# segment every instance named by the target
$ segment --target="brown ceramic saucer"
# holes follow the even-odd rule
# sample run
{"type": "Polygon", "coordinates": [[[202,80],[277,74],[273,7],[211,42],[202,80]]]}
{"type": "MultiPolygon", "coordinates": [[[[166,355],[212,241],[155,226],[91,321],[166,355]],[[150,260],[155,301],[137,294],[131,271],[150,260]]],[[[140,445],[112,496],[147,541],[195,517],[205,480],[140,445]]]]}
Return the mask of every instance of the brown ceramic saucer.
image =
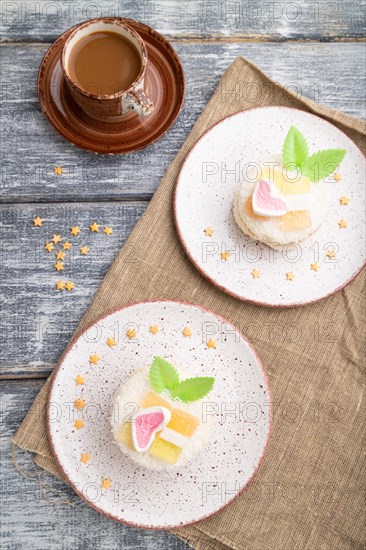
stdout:
{"type": "Polygon", "coordinates": [[[106,154],[129,153],[144,148],[157,140],[165,134],[177,118],[183,102],[185,85],[182,65],[174,49],[160,34],[143,23],[128,19],[124,19],[134,30],[138,32],[146,44],[148,55],[148,64],[144,87],[156,106],[151,116],[142,117],[132,112],[125,115],[115,122],[107,123],[95,121],[83,113],[72,100],[65,85],[61,67],[61,53],[64,43],[74,27],[63,33],[47,51],[41,64],[38,77],[38,92],[41,108],[52,126],[64,137],[74,145],[93,152],[106,154]]]}

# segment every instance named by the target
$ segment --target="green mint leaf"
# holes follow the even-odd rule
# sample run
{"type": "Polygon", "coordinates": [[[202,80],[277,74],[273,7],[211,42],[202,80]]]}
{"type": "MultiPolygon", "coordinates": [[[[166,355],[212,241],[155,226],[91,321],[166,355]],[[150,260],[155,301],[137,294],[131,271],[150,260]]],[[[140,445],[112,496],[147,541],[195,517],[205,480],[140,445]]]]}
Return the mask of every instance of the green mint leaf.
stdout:
{"type": "Polygon", "coordinates": [[[176,387],[179,383],[179,375],[175,367],[168,362],[164,359],[160,357],[155,357],[149,372],[149,380],[152,387],[158,394],[165,390],[171,390],[176,387]]]}
{"type": "Polygon", "coordinates": [[[186,403],[198,400],[208,394],[211,390],[214,384],[215,380],[213,377],[197,377],[184,380],[172,390],[171,394],[172,398],[178,398],[182,401],[186,403]]]}
{"type": "Polygon", "coordinates": [[[344,149],[328,149],[326,150],[321,150],[309,156],[301,167],[302,175],[309,177],[311,181],[316,182],[326,177],[334,172],[343,160],[347,151],[344,149]]]}
{"type": "Polygon", "coordinates": [[[289,164],[295,164],[301,167],[308,155],[308,145],[306,140],[302,133],[294,126],[291,126],[288,132],[283,145],[282,152],[282,159],[285,166],[289,164]]]}

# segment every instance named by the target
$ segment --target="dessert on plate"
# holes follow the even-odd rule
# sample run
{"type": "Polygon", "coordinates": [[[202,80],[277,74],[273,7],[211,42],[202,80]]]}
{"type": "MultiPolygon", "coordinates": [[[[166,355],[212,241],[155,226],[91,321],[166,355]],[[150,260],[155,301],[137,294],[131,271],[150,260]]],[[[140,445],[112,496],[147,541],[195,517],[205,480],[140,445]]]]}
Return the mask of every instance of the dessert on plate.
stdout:
{"type": "Polygon", "coordinates": [[[326,219],[330,202],[330,194],[326,178],[338,168],[346,153],[345,149],[332,149],[322,150],[310,155],[306,139],[295,126],[291,126],[283,144],[282,155],[274,155],[263,160],[259,166],[250,168],[234,199],[234,217],[239,227],[245,234],[274,248],[281,250],[287,245],[300,242],[317,231],[326,219]]]}
{"type": "Polygon", "coordinates": [[[200,451],[205,447],[209,440],[212,422],[210,416],[204,414],[202,399],[211,391],[215,379],[211,377],[201,377],[187,378],[177,369],[163,358],[155,357],[151,367],[146,367],[133,374],[127,381],[123,383],[115,395],[111,420],[113,437],[123,453],[140,465],[153,470],[165,470],[182,466],[189,462],[200,451]]]}

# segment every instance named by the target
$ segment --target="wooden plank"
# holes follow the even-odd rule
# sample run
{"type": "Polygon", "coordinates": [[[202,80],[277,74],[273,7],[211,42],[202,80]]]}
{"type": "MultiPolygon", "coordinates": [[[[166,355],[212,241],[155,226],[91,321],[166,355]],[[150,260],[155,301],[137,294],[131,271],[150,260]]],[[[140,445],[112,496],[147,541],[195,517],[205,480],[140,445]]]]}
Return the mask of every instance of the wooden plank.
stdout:
{"type": "Polygon", "coordinates": [[[50,41],[67,28],[81,21],[95,17],[108,16],[127,17],[140,20],[153,27],[166,36],[172,38],[191,37],[223,39],[231,35],[238,39],[268,39],[275,40],[298,39],[313,39],[332,40],[353,37],[362,37],[365,31],[364,12],[364,5],[363,1],[339,0],[328,2],[315,2],[311,0],[298,0],[294,2],[279,0],[272,2],[265,0],[249,0],[242,2],[235,0],[187,0],[180,2],[173,0],[156,0],[92,2],[88,0],[58,0],[50,2],[46,0],[29,1],[17,0],[4,0],[2,4],[2,21],[1,36],[7,41],[50,41]]]}
{"type": "Polygon", "coordinates": [[[165,137],[145,150],[128,156],[100,157],[77,149],[55,133],[40,111],[35,89],[38,67],[47,48],[46,44],[34,45],[9,45],[1,47],[2,58],[1,121],[3,131],[2,154],[1,201],[6,202],[67,201],[145,199],[151,197],[167,167],[176,154],[214,90],[225,69],[239,55],[244,55],[257,64],[272,77],[307,96],[329,106],[361,117],[365,117],[365,74],[359,69],[366,64],[366,51],[364,45],[359,43],[335,44],[187,44],[174,44],[184,64],[187,80],[187,93],[184,108],[176,124],[165,137]],[[62,178],[53,174],[53,167],[60,163],[64,170],[62,178]]]}
{"type": "MultiPolygon", "coordinates": [[[[13,205],[0,207],[1,246],[0,279],[0,294],[2,298],[2,315],[0,323],[1,375],[10,377],[17,376],[47,376],[53,368],[82,316],[108,268],[146,206],[143,202],[124,203],[91,203],[60,205],[13,205]],[[44,243],[52,238],[54,232],[69,240],[74,245],[66,254],[64,263],[65,269],[59,273],[55,270],[55,252],[48,253],[44,248],[44,243]],[[74,282],[76,288],[71,292],[55,290],[55,284],[59,279],[74,282]],[[46,220],[42,227],[34,227],[31,219],[38,215],[46,220]],[[89,226],[94,220],[101,224],[100,233],[90,233],[89,226]],[[70,236],[69,227],[76,224],[82,230],[77,237],[70,236]],[[87,256],[80,256],[79,246],[87,245],[91,250],[87,256]],[[107,237],[101,230],[106,225],[113,227],[113,234],[107,237]]],[[[131,247],[131,261],[133,261],[133,247],[131,247]]]]}
{"type": "Polygon", "coordinates": [[[25,414],[42,385],[42,381],[29,381],[27,382],[1,382],[2,397],[1,402],[1,443],[2,447],[1,480],[2,495],[1,548],[5,550],[21,549],[26,550],[65,550],[87,548],[95,548],[99,550],[114,550],[118,548],[126,550],[139,550],[143,549],[156,550],[182,550],[189,547],[177,538],[163,531],[152,531],[133,529],[110,520],[93,510],[77,497],[67,485],[33,465],[30,455],[15,448],[18,464],[22,469],[32,472],[33,479],[23,477],[15,468],[11,454],[10,441],[25,414]],[[43,486],[43,491],[37,481],[37,471],[43,486]],[[65,504],[65,499],[71,504],[65,504]]]}

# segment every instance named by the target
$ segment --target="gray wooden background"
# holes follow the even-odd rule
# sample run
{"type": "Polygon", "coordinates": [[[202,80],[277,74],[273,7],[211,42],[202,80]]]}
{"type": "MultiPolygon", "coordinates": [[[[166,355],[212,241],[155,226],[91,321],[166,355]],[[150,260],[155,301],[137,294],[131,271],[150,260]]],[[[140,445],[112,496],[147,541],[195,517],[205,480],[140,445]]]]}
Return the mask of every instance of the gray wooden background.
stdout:
{"type": "Polygon", "coordinates": [[[1,11],[1,185],[0,189],[1,263],[0,281],[2,310],[0,322],[1,378],[1,480],[2,528],[1,549],[130,549],[181,550],[187,546],[168,533],[135,530],[107,520],[78,499],[69,488],[44,472],[37,472],[29,456],[18,452],[19,465],[31,471],[32,478],[24,478],[15,470],[10,453],[10,439],[46,378],[52,370],[110,264],[148,203],[167,167],[176,154],[213,91],[224,70],[237,55],[244,55],[257,64],[273,78],[326,105],[365,118],[365,2],[361,0],[314,1],[310,0],[268,2],[264,0],[226,1],[182,0],[89,1],[81,0],[3,0],[1,11]],[[187,81],[187,93],[184,107],[177,122],[165,137],[144,151],[124,157],[99,157],[76,149],[56,134],[41,114],[36,93],[36,81],[39,64],[50,43],[64,30],[82,20],[103,15],[136,18],[152,26],[171,40],[183,63],[187,81]],[[53,286],[59,278],[42,244],[55,232],[66,236],[70,225],[78,224],[84,231],[72,242],[90,245],[91,251],[87,257],[80,257],[76,244],[68,254],[65,278],[73,280],[76,286],[72,293],[55,293],[53,286]],[[113,227],[113,236],[91,235],[87,228],[93,220],[113,227]],[[38,214],[47,220],[43,228],[32,228],[32,218],[38,214]],[[65,172],[61,177],[54,175],[53,168],[60,164],[65,172]],[[43,491],[35,480],[37,475],[41,476],[43,491]]]}

